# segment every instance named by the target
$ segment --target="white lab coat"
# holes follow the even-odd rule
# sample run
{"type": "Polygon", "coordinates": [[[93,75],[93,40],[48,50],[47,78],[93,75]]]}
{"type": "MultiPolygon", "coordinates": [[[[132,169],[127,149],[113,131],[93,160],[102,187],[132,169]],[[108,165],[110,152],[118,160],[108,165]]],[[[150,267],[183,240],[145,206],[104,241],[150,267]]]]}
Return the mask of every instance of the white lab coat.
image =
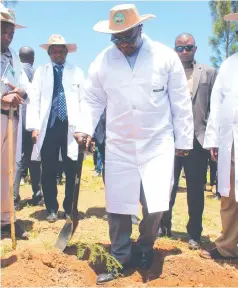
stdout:
{"type": "MultiPolygon", "coordinates": [[[[36,130],[40,131],[37,143],[34,145],[31,160],[41,161],[41,150],[44,140],[51,109],[54,84],[53,64],[51,62],[38,68],[35,72],[29,97],[31,103],[27,106],[26,121],[26,129],[30,131],[36,130]]],[[[76,162],[78,154],[78,146],[73,136],[73,134],[77,129],[79,122],[80,100],[84,92],[84,76],[82,70],[79,68],[70,64],[66,61],[64,66],[62,83],[64,88],[68,117],[68,145],[67,156],[76,162]]]]}
{"type": "MultiPolygon", "coordinates": [[[[9,47],[9,49],[12,55],[13,64],[13,68],[15,73],[15,79],[17,80],[18,84],[18,88],[22,88],[23,89],[28,93],[28,92],[30,88],[30,83],[28,80],[27,76],[24,71],[21,64],[20,60],[18,56],[13,49],[9,47]]],[[[16,155],[16,162],[18,162],[21,160],[22,154],[22,115],[21,104],[19,107],[19,116],[18,127],[17,136],[16,155]]],[[[25,100],[25,102],[28,103],[28,99],[25,100]]]]}
{"type": "Polygon", "coordinates": [[[218,161],[218,190],[221,195],[227,197],[229,196],[230,188],[231,151],[233,142],[234,140],[235,172],[235,191],[236,201],[238,201],[238,52],[224,61],[220,68],[220,70],[215,82],[212,92],[211,99],[211,109],[206,130],[205,138],[203,148],[219,148],[218,161]]]}
{"type": "Polygon", "coordinates": [[[137,214],[139,209],[140,184],[142,180],[149,213],[168,210],[171,190],[173,179],[174,148],[183,149],[193,149],[193,126],[192,107],[186,77],[181,63],[175,52],[162,44],[154,42],[144,35],[143,44],[139,52],[133,71],[130,67],[124,55],[113,45],[102,52],[91,65],[88,79],[86,83],[86,92],[81,104],[80,123],[80,131],[92,135],[100,117],[106,106],[106,164],[105,168],[106,206],[107,212],[122,214],[137,214]]]}

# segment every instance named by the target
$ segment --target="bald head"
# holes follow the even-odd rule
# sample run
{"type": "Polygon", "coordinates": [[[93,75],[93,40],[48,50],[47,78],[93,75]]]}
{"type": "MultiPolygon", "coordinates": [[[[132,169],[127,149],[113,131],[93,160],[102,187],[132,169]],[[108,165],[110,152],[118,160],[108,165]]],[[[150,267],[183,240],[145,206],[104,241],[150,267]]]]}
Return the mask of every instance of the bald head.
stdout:
{"type": "Polygon", "coordinates": [[[191,34],[187,33],[182,33],[178,35],[175,40],[175,50],[177,53],[184,67],[188,67],[189,66],[193,63],[195,55],[197,49],[194,37],[191,34]]]}
{"type": "Polygon", "coordinates": [[[178,35],[175,40],[175,47],[177,42],[178,41],[182,41],[180,40],[184,41],[185,39],[185,41],[189,39],[193,44],[194,45],[196,46],[195,40],[193,36],[194,35],[192,35],[188,33],[182,33],[178,35]]]}
{"type": "Polygon", "coordinates": [[[22,63],[28,63],[32,65],[33,65],[34,61],[34,51],[31,47],[25,46],[21,48],[20,48],[19,52],[19,56],[22,63]]]}

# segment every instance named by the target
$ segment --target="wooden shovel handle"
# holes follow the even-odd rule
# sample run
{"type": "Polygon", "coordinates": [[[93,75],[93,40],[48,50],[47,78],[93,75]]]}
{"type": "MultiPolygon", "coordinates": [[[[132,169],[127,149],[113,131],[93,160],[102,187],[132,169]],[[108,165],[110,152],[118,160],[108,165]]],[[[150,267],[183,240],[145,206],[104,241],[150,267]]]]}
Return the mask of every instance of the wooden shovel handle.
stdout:
{"type": "Polygon", "coordinates": [[[16,244],[15,227],[14,223],[15,221],[14,204],[13,189],[14,175],[13,170],[14,172],[13,165],[16,163],[13,163],[13,155],[14,151],[13,146],[13,121],[14,109],[11,105],[9,110],[8,127],[8,170],[9,168],[8,175],[9,186],[10,200],[10,215],[11,231],[12,247],[14,251],[16,248],[16,244]]]}

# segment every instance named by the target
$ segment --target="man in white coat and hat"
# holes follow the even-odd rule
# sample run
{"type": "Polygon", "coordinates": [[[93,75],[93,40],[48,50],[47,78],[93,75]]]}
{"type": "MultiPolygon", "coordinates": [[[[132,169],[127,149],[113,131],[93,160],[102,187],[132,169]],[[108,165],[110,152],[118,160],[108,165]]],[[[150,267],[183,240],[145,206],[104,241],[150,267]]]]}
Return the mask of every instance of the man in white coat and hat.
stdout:
{"type": "MultiPolygon", "coordinates": [[[[111,34],[112,45],[104,50],[91,65],[87,82],[85,97],[82,101],[81,110],[79,118],[79,128],[76,138],[81,147],[88,143],[101,115],[106,107],[106,156],[105,171],[106,209],[108,213],[109,232],[111,243],[111,254],[122,264],[124,269],[131,266],[135,262],[143,269],[149,269],[153,259],[153,245],[157,235],[157,230],[163,211],[168,210],[173,176],[173,159],[175,152],[181,156],[186,156],[193,145],[193,127],[192,106],[185,74],[181,63],[175,52],[162,44],[154,42],[147,36],[142,33],[142,23],[156,16],[148,14],[140,16],[135,6],[130,4],[114,6],[110,11],[110,20],[100,22],[93,27],[95,31],[111,34]],[[132,231],[131,215],[138,214],[139,202],[141,202],[143,211],[143,219],[139,225],[140,235],[137,241],[139,259],[132,257],[131,242],[130,238],[132,231]]],[[[109,273],[98,275],[97,284],[113,280],[116,276],[115,270],[109,273]]]]}
{"type": "MultiPolygon", "coordinates": [[[[215,248],[211,250],[201,252],[201,257],[209,259],[221,259],[238,258],[238,80],[238,53],[235,53],[223,62],[221,66],[213,88],[211,99],[211,108],[205,135],[204,148],[210,149],[212,159],[218,162],[218,190],[221,195],[221,210],[222,234],[215,242],[215,248]]],[[[238,13],[233,13],[225,16],[224,19],[227,21],[238,21],[238,13]]]]}
{"type": "MultiPolygon", "coordinates": [[[[28,79],[21,66],[20,60],[14,50],[9,47],[13,39],[14,35],[16,29],[24,28],[26,27],[16,24],[15,16],[15,12],[5,7],[0,2],[1,35],[1,111],[1,231],[4,232],[10,233],[10,211],[11,203],[9,181],[9,172],[8,151],[9,147],[8,132],[8,125],[9,111],[11,106],[15,107],[14,111],[13,128],[13,163],[21,159],[21,121],[21,104],[27,101],[27,95],[25,91],[28,87],[28,79]],[[7,87],[6,83],[4,81],[4,77],[16,88],[11,91],[7,87]],[[12,79],[8,76],[12,75],[12,79]],[[6,71],[11,71],[10,74],[6,71]]],[[[16,236],[24,240],[28,239],[28,233],[21,228],[18,221],[15,221],[15,230],[16,236]]],[[[15,165],[13,165],[14,171],[15,173],[15,165]]]]}
{"type": "Polygon", "coordinates": [[[65,218],[68,219],[71,213],[75,180],[76,174],[79,168],[77,163],[78,155],[78,146],[73,136],[79,125],[78,115],[80,110],[80,102],[84,89],[84,76],[81,69],[73,65],[69,64],[66,60],[68,53],[74,53],[77,48],[76,44],[68,44],[61,35],[51,35],[47,43],[39,46],[46,50],[51,60],[48,64],[40,66],[36,71],[32,83],[32,87],[30,95],[30,103],[27,109],[26,126],[27,130],[32,131],[32,137],[35,144],[33,148],[32,157],[32,161],[42,161],[42,189],[46,207],[48,214],[46,219],[50,222],[54,222],[58,220],[58,216],[57,185],[56,180],[58,161],[62,159],[66,176],[65,197],[63,204],[65,218]]]}

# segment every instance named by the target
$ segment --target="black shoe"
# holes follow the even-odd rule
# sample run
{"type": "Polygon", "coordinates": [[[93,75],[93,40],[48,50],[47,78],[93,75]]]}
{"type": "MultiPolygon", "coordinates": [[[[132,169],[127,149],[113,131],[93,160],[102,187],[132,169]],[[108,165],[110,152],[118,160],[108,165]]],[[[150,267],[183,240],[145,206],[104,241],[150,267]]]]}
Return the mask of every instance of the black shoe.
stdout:
{"type": "Polygon", "coordinates": [[[161,238],[162,237],[167,237],[171,238],[172,236],[171,229],[169,228],[164,227],[160,227],[157,234],[157,237],[161,238]]]}
{"type": "Polygon", "coordinates": [[[151,250],[147,252],[140,252],[139,261],[139,267],[144,270],[148,270],[152,266],[153,260],[153,250],[151,250]]]}
{"type": "Polygon", "coordinates": [[[190,239],[188,243],[188,245],[189,249],[193,250],[197,250],[200,249],[200,240],[190,239]]]}
{"type": "Polygon", "coordinates": [[[139,225],[140,220],[136,215],[132,215],[131,217],[132,221],[132,224],[137,225],[139,225]]]}
{"type": "Polygon", "coordinates": [[[58,220],[58,216],[57,213],[53,212],[51,212],[46,218],[47,221],[51,223],[53,223],[57,221],[58,220]]]}
{"type": "Polygon", "coordinates": [[[65,212],[64,215],[64,219],[69,220],[67,219],[71,219],[71,215],[70,214],[65,212]]]}
{"type": "Polygon", "coordinates": [[[28,203],[33,206],[43,206],[44,204],[44,200],[43,195],[41,191],[39,191],[35,194],[34,194],[32,198],[28,203]]]}
{"type": "MultiPolygon", "coordinates": [[[[15,234],[17,238],[24,240],[28,240],[29,238],[29,233],[23,230],[20,226],[17,220],[14,224],[15,224],[15,234]]],[[[9,224],[5,225],[5,226],[1,228],[1,230],[10,234],[11,234],[11,226],[12,225],[9,224]]]]}
{"type": "Polygon", "coordinates": [[[20,211],[21,210],[21,206],[19,202],[15,202],[14,205],[15,212],[16,211],[20,211]]]}
{"type": "Polygon", "coordinates": [[[123,269],[118,269],[117,272],[115,268],[112,268],[112,271],[107,273],[99,274],[97,278],[96,283],[98,285],[108,282],[109,282],[119,277],[122,277],[123,275],[123,269]]]}

